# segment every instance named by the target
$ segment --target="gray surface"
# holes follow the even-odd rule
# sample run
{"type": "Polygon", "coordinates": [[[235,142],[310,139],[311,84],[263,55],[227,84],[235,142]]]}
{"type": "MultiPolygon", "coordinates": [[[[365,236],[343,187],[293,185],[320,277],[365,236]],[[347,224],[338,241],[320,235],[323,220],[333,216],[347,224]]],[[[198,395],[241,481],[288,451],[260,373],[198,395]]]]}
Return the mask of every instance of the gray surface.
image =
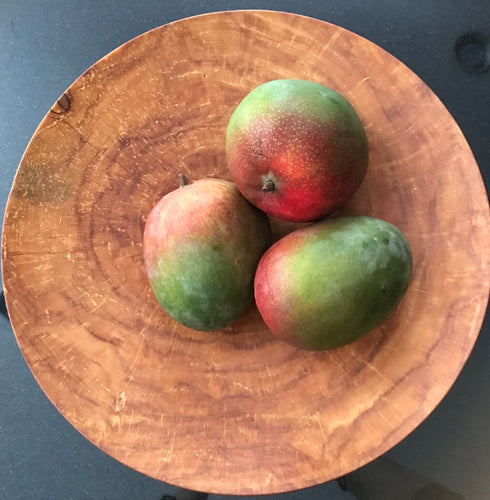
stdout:
{"type": "MultiPolygon", "coordinates": [[[[147,1],[1,0],[0,5],[0,212],[2,219],[9,190],[22,154],[37,126],[51,106],[69,85],[88,67],[117,46],[149,29],[171,21],[200,13],[241,8],[260,8],[295,12],[325,20],[349,29],[373,41],[400,59],[426,81],[448,108],[462,129],[478,161],[487,187],[490,181],[490,71],[478,76],[464,71],[452,51],[456,40],[464,32],[482,30],[488,37],[490,26],[490,4],[487,0],[461,1],[428,0],[424,2],[376,0],[370,1],[241,1],[179,2],[147,1]]],[[[146,477],[116,462],[87,441],[57,412],[35,382],[18,348],[7,320],[0,316],[0,394],[3,404],[0,410],[0,498],[8,500],[43,498],[50,499],[158,499],[175,491],[173,487],[146,477]]],[[[468,500],[490,499],[490,340],[488,319],[467,365],[446,398],[421,426],[385,456],[394,462],[405,481],[420,481],[420,476],[459,493],[468,500]]],[[[378,461],[346,479],[362,500],[409,499],[406,486],[390,468],[380,475],[378,470],[385,462],[378,461]],[[359,490],[356,480],[366,487],[359,490]]],[[[341,491],[336,481],[304,491],[269,497],[282,500],[353,499],[353,495],[341,491]]],[[[238,498],[212,495],[210,500],[238,498]]]]}

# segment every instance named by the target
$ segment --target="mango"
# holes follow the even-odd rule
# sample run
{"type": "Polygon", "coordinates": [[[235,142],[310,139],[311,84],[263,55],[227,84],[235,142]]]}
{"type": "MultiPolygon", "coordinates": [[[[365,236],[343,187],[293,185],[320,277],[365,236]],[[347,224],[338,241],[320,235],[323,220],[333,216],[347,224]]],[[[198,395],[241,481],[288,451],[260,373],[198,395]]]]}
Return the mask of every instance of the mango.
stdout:
{"type": "Polygon", "coordinates": [[[266,324],[275,335],[301,348],[311,350],[324,350],[336,348],[359,339],[379,324],[397,307],[408,288],[412,271],[412,253],[409,243],[401,231],[388,222],[368,216],[345,216],[316,222],[290,233],[279,240],[267,250],[259,262],[255,278],[254,289],[256,304],[266,324]]]}
{"type": "Polygon", "coordinates": [[[231,324],[253,301],[253,283],[255,270],[260,258],[271,243],[271,230],[269,221],[266,215],[248,202],[233,183],[225,180],[208,178],[189,184],[184,180],[179,188],[165,195],[152,209],[146,222],[143,238],[143,253],[146,270],[153,293],[164,310],[178,322],[195,330],[206,331],[218,330],[231,324]]]}
{"type": "Polygon", "coordinates": [[[235,108],[228,123],[226,134],[226,149],[228,165],[234,181],[242,193],[249,201],[268,214],[287,221],[304,222],[316,220],[330,214],[352,197],[364,179],[369,161],[369,151],[367,135],[360,119],[350,102],[338,92],[317,82],[294,79],[283,79],[266,82],[251,90],[235,108]]]}

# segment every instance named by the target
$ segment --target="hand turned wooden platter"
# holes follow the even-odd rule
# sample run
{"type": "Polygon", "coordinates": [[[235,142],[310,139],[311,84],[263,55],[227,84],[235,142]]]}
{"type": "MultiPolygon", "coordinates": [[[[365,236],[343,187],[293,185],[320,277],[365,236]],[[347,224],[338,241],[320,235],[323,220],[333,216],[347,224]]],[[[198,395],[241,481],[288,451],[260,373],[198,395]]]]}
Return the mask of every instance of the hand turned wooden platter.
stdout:
{"type": "Polygon", "coordinates": [[[308,487],[336,478],[378,457],[406,437],[436,407],[458,376],[477,338],[486,309],[489,287],[489,208],[478,166],[459,128],[441,102],[418,76],[380,47],[344,29],[309,17],[269,11],[238,11],[202,15],[162,26],[135,38],[100,60],[70,86],[44,118],[24,154],[9,198],[3,231],[2,256],[4,289],[14,332],[31,371],[53,404],[85,437],[117,460],[152,477],[190,489],[227,494],[266,494],[308,487]],[[176,323],[160,307],[151,293],[142,261],[142,232],[148,212],[162,195],[178,187],[179,171],[192,180],[207,176],[229,178],[225,157],[225,129],[234,107],[255,86],[278,77],[314,80],[340,91],[353,104],[367,129],[371,158],[367,178],[343,212],[372,215],[396,224],[406,235],[414,252],[414,276],[409,290],[396,312],[364,339],[330,352],[304,352],[273,338],[253,306],[229,328],[215,333],[198,333],[176,323]]]}

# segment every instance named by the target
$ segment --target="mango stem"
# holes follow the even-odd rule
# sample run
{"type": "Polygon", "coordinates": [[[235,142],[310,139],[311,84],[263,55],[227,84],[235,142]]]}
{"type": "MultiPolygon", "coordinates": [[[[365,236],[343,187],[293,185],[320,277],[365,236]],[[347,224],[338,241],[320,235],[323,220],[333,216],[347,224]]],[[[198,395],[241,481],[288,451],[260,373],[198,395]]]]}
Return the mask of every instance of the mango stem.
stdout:
{"type": "Polygon", "coordinates": [[[189,182],[187,178],[184,174],[180,173],[178,175],[179,183],[179,187],[181,188],[186,186],[190,183],[189,182]]]}
{"type": "Polygon", "coordinates": [[[273,192],[275,189],[275,183],[273,179],[269,178],[267,178],[264,182],[262,186],[262,191],[265,192],[273,192]]]}

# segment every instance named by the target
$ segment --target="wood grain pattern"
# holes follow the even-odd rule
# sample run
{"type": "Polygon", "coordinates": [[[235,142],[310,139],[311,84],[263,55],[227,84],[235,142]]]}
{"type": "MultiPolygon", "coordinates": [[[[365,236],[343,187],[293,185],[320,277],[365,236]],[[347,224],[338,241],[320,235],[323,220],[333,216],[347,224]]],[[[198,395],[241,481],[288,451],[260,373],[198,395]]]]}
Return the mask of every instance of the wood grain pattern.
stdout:
{"type": "MultiPolygon", "coordinates": [[[[404,65],[374,44],[334,25],[301,16],[261,11],[212,13],[169,24],[142,35],[107,55],[73,83],[49,112],[32,139],[19,168],[8,203],[2,238],[3,281],[8,308],[17,340],[36,379],[59,411],[87,438],[116,459],[155,478],[192,489],[227,494],[263,494],[303,488],[338,477],[381,455],[409,434],[440,402],[458,375],[476,340],[487,305],[489,285],[489,214],[487,198],[477,166],[464,137],[446,109],[425,84],[404,65]],[[273,339],[253,307],[230,328],[214,333],[198,333],[177,324],[163,312],[150,292],[142,260],[142,231],[148,211],[163,194],[176,188],[178,171],[195,180],[206,175],[229,178],[224,155],[225,128],[232,111],[245,94],[260,83],[277,78],[299,78],[317,81],[340,91],[352,102],[369,133],[371,165],[361,189],[342,211],[377,216],[395,224],[407,235],[415,255],[413,284],[396,313],[363,340],[328,353],[303,352],[273,339]]],[[[276,226],[278,234],[292,228],[276,226]]]]}

